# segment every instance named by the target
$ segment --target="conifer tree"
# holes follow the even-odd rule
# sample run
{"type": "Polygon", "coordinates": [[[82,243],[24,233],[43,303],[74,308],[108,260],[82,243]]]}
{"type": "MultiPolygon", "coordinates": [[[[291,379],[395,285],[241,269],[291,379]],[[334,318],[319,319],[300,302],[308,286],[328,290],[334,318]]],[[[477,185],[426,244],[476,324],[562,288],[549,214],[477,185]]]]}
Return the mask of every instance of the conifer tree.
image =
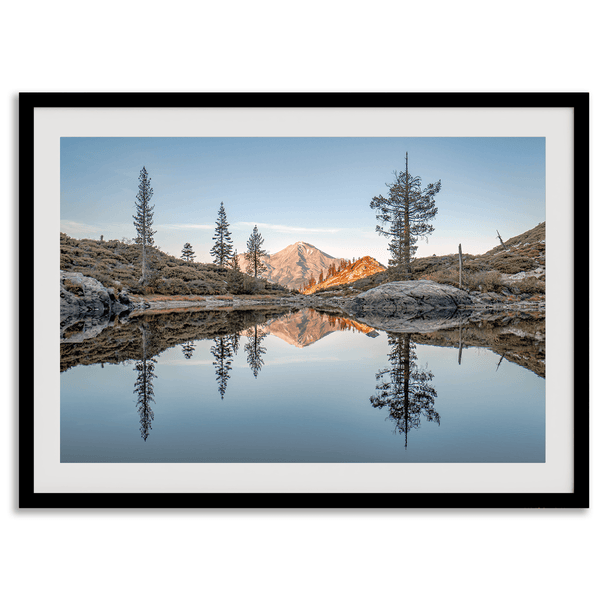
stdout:
{"type": "Polygon", "coordinates": [[[268,256],[262,248],[264,241],[255,224],[252,233],[247,243],[247,252],[245,253],[245,257],[248,264],[246,268],[246,273],[253,275],[255,279],[267,270],[266,266],[262,262],[263,257],[268,256]]]}
{"type": "Polygon", "coordinates": [[[151,181],[144,166],[139,175],[138,193],[136,196],[136,213],[133,217],[137,235],[134,241],[140,246],[141,252],[141,273],[140,284],[146,285],[149,274],[149,253],[154,244],[153,236],[157,232],[152,230],[154,205],[150,206],[150,201],[153,195],[153,190],[150,185],[151,181]]]}
{"type": "Polygon", "coordinates": [[[233,254],[233,245],[228,227],[229,227],[223,203],[222,201],[221,204],[216,223],[215,235],[211,238],[215,241],[215,243],[209,253],[214,257],[213,263],[224,267],[231,258],[233,254]]]}
{"type": "Polygon", "coordinates": [[[377,210],[377,219],[381,224],[376,225],[376,232],[391,239],[388,247],[392,255],[390,266],[398,266],[402,279],[412,279],[411,261],[415,254],[417,248],[416,243],[419,238],[426,238],[435,228],[428,222],[435,218],[438,211],[434,197],[441,190],[441,181],[431,184],[422,190],[420,177],[410,175],[408,168],[408,153],[406,153],[406,170],[400,173],[394,172],[395,178],[393,184],[387,184],[389,190],[387,198],[380,195],[371,199],[370,208],[377,210]]]}
{"type": "Polygon", "coordinates": [[[402,251],[403,245],[402,243],[403,239],[403,228],[402,221],[398,220],[391,224],[390,229],[391,237],[388,247],[390,254],[390,258],[388,262],[388,267],[401,267],[403,263],[402,259],[403,257],[402,251]]]}
{"type": "Polygon", "coordinates": [[[192,248],[191,244],[186,242],[183,247],[181,257],[184,260],[188,262],[192,262],[194,261],[195,253],[192,248]]]}

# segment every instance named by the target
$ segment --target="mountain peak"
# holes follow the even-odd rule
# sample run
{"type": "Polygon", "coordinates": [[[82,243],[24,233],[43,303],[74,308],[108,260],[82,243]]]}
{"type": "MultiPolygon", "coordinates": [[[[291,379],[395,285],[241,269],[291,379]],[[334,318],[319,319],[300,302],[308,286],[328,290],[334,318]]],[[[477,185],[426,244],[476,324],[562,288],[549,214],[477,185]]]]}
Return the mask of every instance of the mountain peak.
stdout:
{"type": "Polygon", "coordinates": [[[302,290],[304,294],[311,294],[318,290],[325,289],[334,286],[350,283],[385,270],[385,267],[376,260],[368,255],[353,262],[343,261],[340,269],[336,272],[328,277],[322,282],[314,285],[306,289],[302,290]]]}
{"type": "MultiPolygon", "coordinates": [[[[337,266],[343,261],[327,254],[311,244],[304,241],[298,241],[263,259],[263,263],[267,266],[266,278],[270,281],[292,288],[297,289],[309,281],[311,277],[318,278],[321,272],[326,273],[332,264],[337,266]]],[[[246,267],[246,262],[242,255],[240,262],[242,269],[246,267]]]]}
{"type": "Polygon", "coordinates": [[[309,249],[314,250],[318,250],[315,246],[309,243],[302,241],[298,241],[285,248],[284,250],[290,249],[294,249],[299,251],[303,251],[309,249]]]}

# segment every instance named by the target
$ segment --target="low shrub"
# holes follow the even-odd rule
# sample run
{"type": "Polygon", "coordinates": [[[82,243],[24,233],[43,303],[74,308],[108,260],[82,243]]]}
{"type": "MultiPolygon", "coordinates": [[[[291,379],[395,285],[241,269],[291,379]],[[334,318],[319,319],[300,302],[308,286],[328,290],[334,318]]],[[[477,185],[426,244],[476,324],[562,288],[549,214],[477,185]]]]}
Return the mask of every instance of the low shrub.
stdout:
{"type": "Polygon", "coordinates": [[[442,269],[433,272],[429,274],[424,278],[435,282],[441,284],[447,285],[458,286],[459,280],[459,274],[458,269],[442,269]]]}
{"type": "Polygon", "coordinates": [[[504,287],[500,273],[496,271],[492,271],[485,273],[482,286],[482,291],[487,292],[498,292],[504,287]]]}
{"type": "Polygon", "coordinates": [[[94,278],[98,281],[104,286],[108,288],[113,287],[114,283],[113,278],[106,273],[101,272],[99,273],[94,273],[89,275],[85,274],[94,278]]]}
{"type": "Polygon", "coordinates": [[[169,294],[179,294],[186,295],[190,294],[190,289],[182,279],[178,278],[173,278],[160,281],[158,281],[158,285],[154,285],[156,292],[154,293],[169,294]]]}
{"type": "Polygon", "coordinates": [[[537,265],[534,260],[521,256],[515,256],[506,254],[493,257],[490,261],[490,264],[493,269],[504,274],[514,274],[535,269],[537,265]]]}
{"type": "Polygon", "coordinates": [[[521,280],[512,284],[511,287],[514,290],[518,290],[519,293],[540,294],[545,294],[545,283],[541,281],[535,277],[529,277],[521,280]]]}

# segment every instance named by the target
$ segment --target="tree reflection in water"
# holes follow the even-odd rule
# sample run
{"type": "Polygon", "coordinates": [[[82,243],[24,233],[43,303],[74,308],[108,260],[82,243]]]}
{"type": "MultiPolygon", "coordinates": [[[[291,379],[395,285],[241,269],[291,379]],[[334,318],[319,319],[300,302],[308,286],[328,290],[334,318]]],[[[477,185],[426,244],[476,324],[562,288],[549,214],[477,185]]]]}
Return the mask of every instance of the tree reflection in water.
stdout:
{"type": "Polygon", "coordinates": [[[388,355],[390,367],[377,371],[376,376],[378,393],[370,398],[371,404],[377,408],[388,408],[389,416],[395,423],[396,431],[405,434],[405,447],[407,447],[408,431],[412,428],[419,428],[421,415],[425,415],[426,421],[440,423],[440,415],[433,409],[437,392],[430,384],[434,374],[417,366],[416,345],[411,340],[411,333],[395,334],[388,333],[388,343],[391,347],[391,351],[388,355]]]}
{"type": "Polygon", "coordinates": [[[149,435],[154,417],[154,413],[150,404],[154,402],[154,394],[153,379],[157,376],[154,372],[156,360],[152,358],[147,358],[147,331],[144,325],[142,329],[142,359],[136,362],[135,367],[137,374],[136,380],[134,386],[134,391],[138,396],[136,403],[137,412],[140,418],[140,430],[142,439],[146,441],[149,435]]]}
{"type": "Polygon", "coordinates": [[[249,333],[247,333],[248,341],[243,348],[247,354],[247,361],[252,371],[255,378],[256,378],[264,363],[262,356],[268,351],[261,346],[262,343],[268,334],[264,332],[259,332],[256,324],[254,328],[249,330],[249,333]]]}
{"type": "Polygon", "coordinates": [[[234,341],[231,336],[219,336],[213,339],[214,343],[210,350],[214,358],[213,364],[215,368],[216,379],[218,383],[218,390],[222,400],[224,397],[230,376],[229,372],[232,368],[233,352],[234,341]]]}
{"type": "Polygon", "coordinates": [[[186,360],[187,359],[191,359],[195,350],[195,345],[193,341],[189,341],[183,344],[182,345],[182,352],[186,360]]]}

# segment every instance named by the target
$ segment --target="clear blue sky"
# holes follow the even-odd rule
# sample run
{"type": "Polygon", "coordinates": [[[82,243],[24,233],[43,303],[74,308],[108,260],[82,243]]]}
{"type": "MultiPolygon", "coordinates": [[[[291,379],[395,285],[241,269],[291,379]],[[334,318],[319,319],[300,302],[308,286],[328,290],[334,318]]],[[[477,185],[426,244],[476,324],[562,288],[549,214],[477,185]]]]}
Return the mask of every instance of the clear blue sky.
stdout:
{"type": "Polygon", "coordinates": [[[388,265],[387,239],[375,233],[376,215],[369,205],[373,195],[386,194],[395,170],[403,170],[405,152],[409,152],[409,173],[420,176],[424,185],[442,179],[442,190],[436,197],[438,212],[429,242],[420,241],[417,256],[455,253],[460,242],[464,253],[482,253],[497,245],[496,228],[505,240],[545,221],[545,138],[61,138],[61,231],[71,236],[109,239],[134,238],[135,232],[132,219],[140,169],[145,166],[152,180],[156,245],[178,257],[185,242],[192,243],[198,261],[211,262],[210,251],[219,204],[224,203],[235,248],[242,253],[255,223],[265,241],[265,249],[272,254],[297,241],[309,242],[332,256],[349,258],[369,255],[388,265]]]}

